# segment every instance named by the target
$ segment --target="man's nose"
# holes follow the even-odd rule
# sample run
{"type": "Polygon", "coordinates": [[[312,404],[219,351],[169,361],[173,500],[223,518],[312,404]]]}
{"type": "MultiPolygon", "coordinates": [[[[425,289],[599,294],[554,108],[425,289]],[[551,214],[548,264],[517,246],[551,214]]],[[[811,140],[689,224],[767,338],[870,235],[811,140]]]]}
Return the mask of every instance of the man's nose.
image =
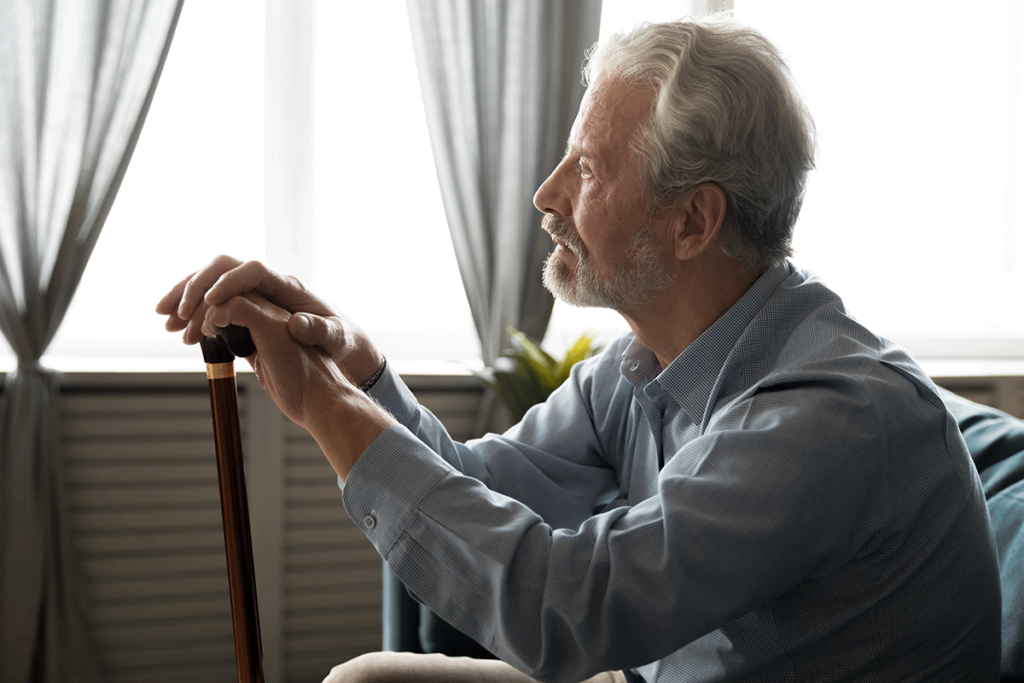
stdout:
{"type": "Polygon", "coordinates": [[[533,200],[535,207],[543,213],[567,216],[571,214],[571,203],[565,190],[564,174],[566,162],[564,159],[552,172],[536,191],[533,200]]]}

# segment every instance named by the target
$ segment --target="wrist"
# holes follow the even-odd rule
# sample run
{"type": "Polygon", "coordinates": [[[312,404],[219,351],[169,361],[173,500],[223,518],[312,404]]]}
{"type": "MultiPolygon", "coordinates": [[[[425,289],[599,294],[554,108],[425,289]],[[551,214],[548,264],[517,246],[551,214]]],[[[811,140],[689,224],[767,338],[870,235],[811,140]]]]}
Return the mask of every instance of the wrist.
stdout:
{"type": "Polygon", "coordinates": [[[383,375],[387,367],[387,358],[382,356],[382,359],[379,367],[375,373],[368,379],[360,385],[359,389],[365,393],[370,391],[377,382],[383,375]]]}
{"type": "Polygon", "coordinates": [[[381,433],[397,422],[382,406],[355,387],[347,386],[323,405],[324,410],[318,412],[317,416],[307,428],[316,441],[339,477],[344,481],[360,456],[381,433]]]}
{"type": "Polygon", "coordinates": [[[385,363],[385,356],[373,347],[366,349],[362,349],[345,357],[339,364],[347,378],[358,388],[364,385],[381,370],[381,366],[385,363]]]}

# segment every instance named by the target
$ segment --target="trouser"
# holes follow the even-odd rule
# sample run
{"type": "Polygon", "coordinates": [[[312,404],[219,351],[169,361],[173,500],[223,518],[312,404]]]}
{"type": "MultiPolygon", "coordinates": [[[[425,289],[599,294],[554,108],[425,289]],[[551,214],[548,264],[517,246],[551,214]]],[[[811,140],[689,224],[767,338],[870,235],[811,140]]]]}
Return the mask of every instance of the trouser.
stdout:
{"type": "MultiPolygon", "coordinates": [[[[343,664],[334,667],[323,683],[537,683],[534,679],[497,660],[472,659],[464,657],[449,657],[438,654],[418,654],[399,652],[378,652],[359,656],[343,664]]],[[[584,683],[626,683],[622,672],[606,672],[587,679],[584,683]]]]}

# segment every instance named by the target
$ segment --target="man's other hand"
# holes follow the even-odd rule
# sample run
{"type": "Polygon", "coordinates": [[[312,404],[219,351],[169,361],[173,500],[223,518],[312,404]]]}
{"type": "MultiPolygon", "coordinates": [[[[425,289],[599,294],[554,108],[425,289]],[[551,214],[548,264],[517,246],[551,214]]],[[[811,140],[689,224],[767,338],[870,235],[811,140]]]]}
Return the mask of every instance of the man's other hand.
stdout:
{"type": "Polygon", "coordinates": [[[192,345],[216,331],[203,328],[209,308],[221,305],[235,297],[255,293],[289,314],[287,329],[295,340],[305,345],[317,347],[331,357],[349,380],[358,386],[371,377],[383,363],[383,357],[370,340],[352,321],[305,288],[297,279],[277,273],[258,261],[244,262],[229,256],[219,256],[203,268],[180,281],[157,305],[157,313],[168,316],[166,327],[171,332],[183,331],[183,342],[192,345]]]}
{"type": "Polygon", "coordinates": [[[231,324],[248,328],[257,351],[245,359],[253,368],[260,383],[281,410],[291,420],[310,431],[343,481],[361,453],[380,433],[396,422],[393,417],[356,387],[375,373],[383,359],[367,338],[348,321],[302,287],[297,280],[279,275],[256,262],[245,263],[221,256],[206,267],[181,281],[158,303],[157,312],[168,316],[167,329],[173,332],[184,330],[184,342],[191,345],[231,324]],[[304,318],[310,321],[308,328],[302,324],[304,318]]]}

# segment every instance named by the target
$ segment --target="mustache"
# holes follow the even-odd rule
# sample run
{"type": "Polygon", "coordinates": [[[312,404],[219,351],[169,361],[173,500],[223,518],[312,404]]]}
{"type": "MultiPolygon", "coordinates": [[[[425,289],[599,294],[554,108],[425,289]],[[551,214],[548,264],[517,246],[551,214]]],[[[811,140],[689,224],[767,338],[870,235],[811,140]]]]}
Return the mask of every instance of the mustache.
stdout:
{"type": "Polygon", "coordinates": [[[567,245],[575,254],[580,255],[583,250],[583,246],[579,239],[578,234],[568,221],[563,217],[551,214],[545,214],[542,220],[542,229],[561,241],[567,245]]]}

